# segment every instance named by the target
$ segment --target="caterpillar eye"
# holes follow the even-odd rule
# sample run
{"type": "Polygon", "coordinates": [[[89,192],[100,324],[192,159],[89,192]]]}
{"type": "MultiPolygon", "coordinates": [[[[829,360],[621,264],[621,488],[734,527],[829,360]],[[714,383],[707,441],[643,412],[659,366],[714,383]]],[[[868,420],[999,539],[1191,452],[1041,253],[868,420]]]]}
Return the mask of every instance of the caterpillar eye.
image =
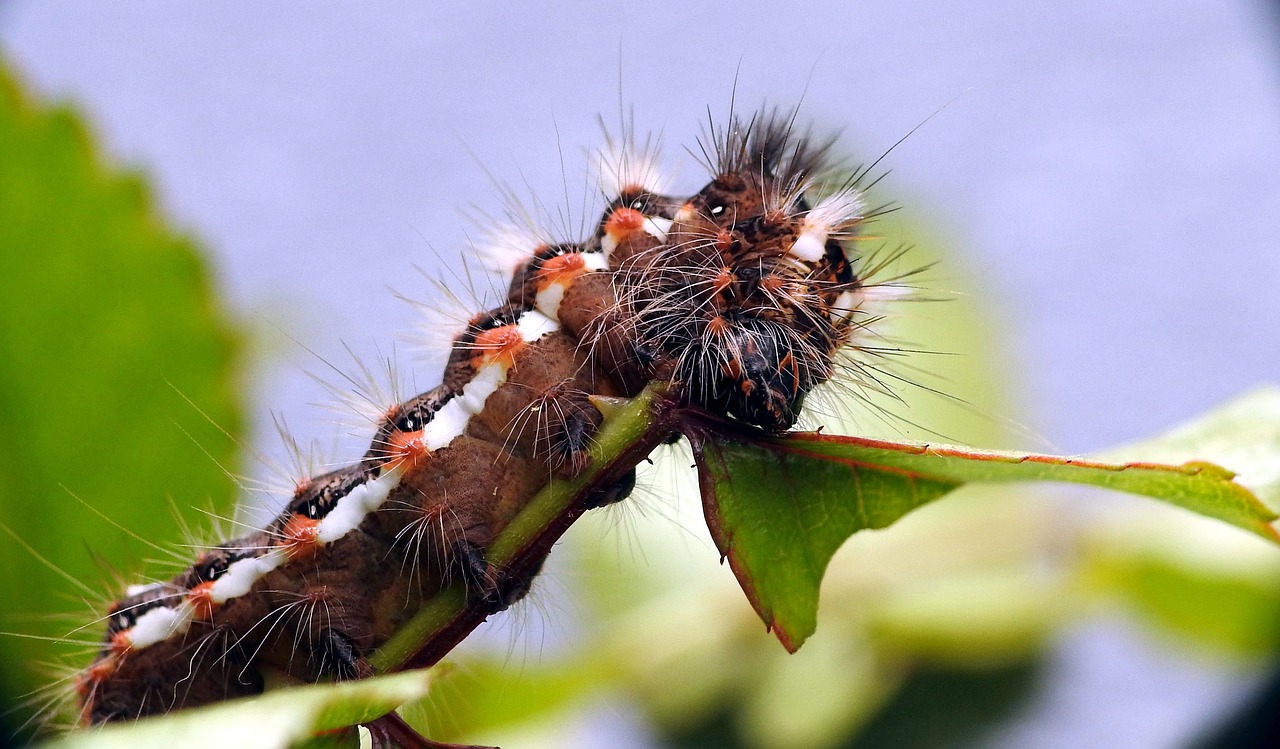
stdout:
{"type": "Polygon", "coordinates": [[[722,204],[718,204],[710,207],[709,211],[711,215],[716,216],[723,214],[726,209],[726,206],[722,204]]]}

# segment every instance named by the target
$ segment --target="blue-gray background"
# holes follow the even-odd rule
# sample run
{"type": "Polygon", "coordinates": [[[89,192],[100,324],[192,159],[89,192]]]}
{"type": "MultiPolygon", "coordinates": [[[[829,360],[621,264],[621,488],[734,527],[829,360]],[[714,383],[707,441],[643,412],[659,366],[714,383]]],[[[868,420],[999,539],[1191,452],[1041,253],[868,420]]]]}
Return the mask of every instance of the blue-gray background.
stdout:
{"type": "MultiPolygon", "coordinates": [[[[941,3],[635,3],[617,7],[591,2],[446,7],[423,3],[129,3],[24,1],[0,4],[0,45],[38,91],[84,106],[113,155],[150,173],[168,210],[210,247],[221,285],[243,317],[277,339],[287,332],[284,362],[259,373],[257,425],[268,446],[266,406],[283,413],[300,435],[326,434],[330,418],[305,404],[326,398],[299,370],[324,370],[304,348],[344,365],[343,340],[366,357],[389,353],[394,332],[410,327],[414,316],[385,287],[424,298],[434,293],[411,266],[431,270],[467,245],[463,207],[499,208],[496,192],[476,160],[501,178],[562,202],[562,146],[570,205],[581,206],[581,146],[599,143],[596,113],[615,121],[620,91],[643,130],[665,130],[673,157],[692,139],[708,107],[723,113],[736,77],[739,101],[794,103],[807,86],[803,110],[813,121],[845,129],[845,145],[871,155],[882,151],[940,107],[952,103],[888,157],[890,194],[943,233],[995,301],[998,326],[1008,335],[1027,422],[1060,451],[1083,452],[1150,434],[1262,381],[1280,379],[1280,12],[1263,2],[941,3]]],[[[1105,627],[1068,637],[1055,658],[1067,676],[1008,738],[1071,746],[1083,721],[1118,745],[1163,747],[1242,697],[1239,674],[1145,646],[1105,627]]]]}

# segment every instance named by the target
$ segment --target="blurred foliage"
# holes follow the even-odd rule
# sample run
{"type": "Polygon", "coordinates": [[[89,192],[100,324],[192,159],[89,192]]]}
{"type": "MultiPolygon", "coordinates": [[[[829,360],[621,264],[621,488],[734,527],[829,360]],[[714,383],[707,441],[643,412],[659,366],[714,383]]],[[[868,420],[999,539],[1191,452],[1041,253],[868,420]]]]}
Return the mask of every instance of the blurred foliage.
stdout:
{"type": "Polygon", "coordinates": [[[69,734],[59,740],[45,744],[48,749],[127,749],[140,746],[170,746],[179,741],[183,749],[222,749],[251,746],[261,749],[359,747],[358,735],[340,729],[381,717],[399,705],[423,697],[436,676],[432,671],[416,671],[346,683],[303,687],[270,693],[257,699],[225,703],[201,710],[182,711],[158,720],[119,724],[69,734]]]}
{"type": "Polygon", "coordinates": [[[71,648],[29,638],[0,637],[2,704],[9,705],[51,677],[36,666],[79,651],[72,663],[82,667],[100,634],[94,622],[125,579],[136,583],[140,560],[158,556],[148,542],[180,542],[181,517],[199,529],[209,524],[195,505],[225,515],[234,505],[234,484],[219,465],[236,466],[236,448],[220,430],[241,430],[241,386],[236,377],[239,340],[213,292],[204,259],[192,241],[174,232],[158,213],[141,179],[105,165],[79,117],[68,108],[47,107],[31,100],[0,61],[0,352],[0,519],[22,542],[0,542],[0,629],[32,636],[65,637],[83,645],[71,648]],[[56,562],[65,576],[40,563],[23,545],[56,562]],[[128,530],[120,530],[86,508],[77,498],[128,530]],[[170,496],[181,509],[168,511],[170,496]]]}
{"type": "MultiPolygon", "coordinates": [[[[1081,508],[1028,487],[967,487],[898,521],[891,530],[859,533],[838,550],[822,583],[817,632],[796,655],[787,655],[761,624],[706,536],[686,451],[677,446],[643,476],[634,500],[579,522],[552,559],[572,559],[574,601],[544,615],[568,635],[518,664],[507,647],[473,644],[456,654],[460,668],[404,714],[436,739],[495,740],[521,746],[564,744],[564,717],[612,700],[633,704],[668,745],[739,747],[934,746],[974,741],[1011,713],[1041,677],[1036,659],[1062,625],[1104,607],[1123,606],[1168,638],[1226,658],[1256,658],[1274,653],[1280,633],[1280,560],[1264,542],[1210,521],[1134,499],[1081,508]]],[[[171,493],[186,516],[200,502],[226,513],[233,487],[217,465],[235,466],[235,448],[210,422],[238,432],[237,338],[220,309],[195,246],[163,226],[140,182],[104,167],[74,114],[35,106],[7,75],[0,83],[0,351],[0,517],[23,541],[96,590],[111,591],[119,582],[98,583],[102,559],[132,583],[131,565],[157,553],[140,540],[173,541],[181,524],[160,508],[171,493]],[[134,533],[134,537],[86,511],[60,483],[134,533]]],[[[830,389],[811,404],[830,432],[1008,447],[1023,438],[994,415],[1016,410],[1016,389],[972,288],[949,261],[921,285],[951,292],[946,304],[901,305],[891,324],[903,348],[931,352],[888,363],[903,383],[897,394],[830,389]]],[[[61,627],[39,617],[71,608],[54,590],[82,595],[18,545],[3,544],[0,550],[5,628],[32,634],[67,634],[88,643],[99,635],[90,612],[61,627]]],[[[171,724],[237,747],[243,735],[218,733],[255,724],[332,694],[320,688],[248,706],[227,706],[174,717],[171,724]]],[[[909,261],[923,265],[949,255],[938,242],[895,218],[878,225],[886,245],[914,244],[909,261]]],[[[380,708],[422,693],[421,677],[408,675],[370,683],[347,707],[380,708]]],[[[1226,423],[1212,440],[1225,448],[1259,445],[1258,470],[1275,470],[1275,435],[1237,436],[1226,423]]],[[[27,664],[50,657],[48,646],[6,637],[0,643],[6,662],[27,664]]],[[[1201,458],[1205,429],[1152,447],[1167,459],[1179,438],[1201,458]]],[[[32,682],[29,670],[6,667],[3,677],[32,682]]]]}

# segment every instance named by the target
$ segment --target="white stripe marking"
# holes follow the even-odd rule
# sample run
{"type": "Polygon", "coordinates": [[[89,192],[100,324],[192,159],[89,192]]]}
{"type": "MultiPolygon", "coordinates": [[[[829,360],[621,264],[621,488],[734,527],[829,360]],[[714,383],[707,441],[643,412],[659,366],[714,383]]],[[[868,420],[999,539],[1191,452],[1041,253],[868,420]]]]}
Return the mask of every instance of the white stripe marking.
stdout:
{"type": "Polygon", "coordinates": [[[209,588],[209,599],[216,604],[223,604],[234,598],[248,593],[257,580],[284,564],[289,559],[285,549],[275,548],[258,557],[253,557],[239,560],[229,565],[227,569],[209,588]]]}
{"type": "Polygon", "coordinates": [[[548,285],[543,289],[538,291],[535,297],[535,305],[540,312],[550,319],[558,321],[558,310],[567,289],[563,283],[553,283],[548,285]]]}
{"type": "Polygon", "coordinates": [[[826,232],[807,231],[801,234],[795,241],[789,251],[793,255],[806,262],[812,263],[822,259],[825,254],[826,232]]]}
{"type": "Polygon", "coordinates": [[[379,477],[356,486],[346,495],[342,497],[334,507],[319,523],[316,529],[316,541],[321,544],[333,543],[359,526],[367,515],[378,510],[392,491],[400,482],[403,471],[402,465],[383,471],[379,477]]]}
{"type": "Polygon", "coordinates": [[[131,648],[142,649],[178,634],[185,633],[191,624],[194,614],[193,607],[185,602],[177,607],[161,607],[150,610],[140,616],[134,626],[125,632],[131,648]]]}
{"type": "MultiPolygon", "coordinates": [[[[507,364],[495,361],[481,367],[459,395],[447,402],[424,428],[423,442],[428,449],[434,451],[446,446],[463,433],[471,416],[480,413],[489,396],[505,383],[508,371],[507,364]]],[[[322,545],[333,543],[358,527],[369,513],[377,511],[401,481],[403,468],[395,467],[383,471],[379,477],[356,486],[338,501],[334,509],[317,524],[316,541],[322,545]]],[[[263,555],[235,561],[208,589],[209,600],[218,606],[250,592],[258,580],[288,562],[290,557],[284,548],[274,548],[263,555]]],[[[132,648],[139,650],[186,632],[194,619],[195,610],[189,599],[173,607],[158,607],[145,612],[125,634],[132,648]]],[[[532,343],[558,330],[560,325],[537,310],[522,313],[516,324],[525,342],[532,343]]],[[[162,584],[131,586],[127,592],[131,596],[146,592],[162,584]]]]}
{"type": "Polygon", "coordinates": [[[538,311],[527,311],[522,314],[517,322],[517,326],[525,343],[533,343],[545,336],[555,332],[559,329],[559,325],[553,320],[538,311]]]}
{"type": "Polygon", "coordinates": [[[657,239],[661,242],[666,242],[668,234],[673,223],[673,220],[660,217],[646,217],[643,223],[643,227],[644,231],[657,239]]]}

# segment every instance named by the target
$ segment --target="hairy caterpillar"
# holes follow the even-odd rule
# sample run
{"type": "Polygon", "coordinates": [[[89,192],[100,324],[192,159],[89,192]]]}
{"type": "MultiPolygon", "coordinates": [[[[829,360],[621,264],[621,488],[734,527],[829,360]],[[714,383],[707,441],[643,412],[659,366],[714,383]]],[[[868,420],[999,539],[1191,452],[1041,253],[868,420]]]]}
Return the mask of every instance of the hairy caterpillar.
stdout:
{"type": "MultiPolygon", "coordinates": [[[[549,243],[514,232],[502,243],[520,257],[503,269],[512,275],[506,304],[475,317],[455,340],[439,386],[387,410],[365,455],[356,464],[300,482],[287,508],[265,529],[220,543],[172,580],[132,588],[112,606],[102,650],[77,682],[81,723],[98,723],[135,718],[262,690],[264,669],[285,672],[298,679],[357,678],[371,672],[365,657],[450,580],[462,579],[475,605],[498,611],[524,595],[532,576],[496,568],[485,559],[489,543],[552,476],[575,476],[588,466],[587,447],[602,421],[600,398],[636,395],[648,382],[668,382],[669,398],[775,432],[794,425],[806,394],[834,374],[837,354],[856,345],[877,316],[866,306],[871,287],[850,242],[873,213],[856,181],[834,178],[828,143],[795,131],[793,116],[767,113],[714,130],[708,160],[714,179],[688,199],[660,194],[642,155],[623,153],[614,162],[615,190],[591,237],[577,242],[549,243]]],[[[594,504],[619,501],[630,492],[633,472],[598,490],[594,504]]]]}

